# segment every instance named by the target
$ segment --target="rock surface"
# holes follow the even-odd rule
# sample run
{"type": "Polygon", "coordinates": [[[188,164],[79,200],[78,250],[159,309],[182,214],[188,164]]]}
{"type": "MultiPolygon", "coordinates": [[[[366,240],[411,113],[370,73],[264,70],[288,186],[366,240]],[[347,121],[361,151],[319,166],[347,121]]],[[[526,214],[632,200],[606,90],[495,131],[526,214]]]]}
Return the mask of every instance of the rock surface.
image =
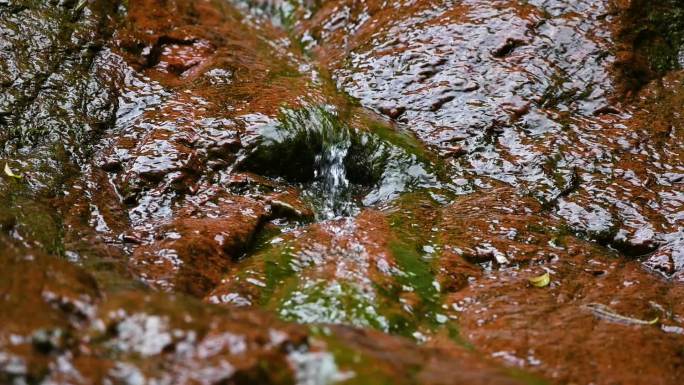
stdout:
{"type": "Polygon", "coordinates": [[[604,0],[486,0],[350,1],[96,0],[76,1],[0,0],[0,267],[0,382],[16,384],[158,383],[173,384],[575,384],[678,384],[684,375],[684,136],[681,47],[684,42],[684,9],[678,1],[604,0]]]}

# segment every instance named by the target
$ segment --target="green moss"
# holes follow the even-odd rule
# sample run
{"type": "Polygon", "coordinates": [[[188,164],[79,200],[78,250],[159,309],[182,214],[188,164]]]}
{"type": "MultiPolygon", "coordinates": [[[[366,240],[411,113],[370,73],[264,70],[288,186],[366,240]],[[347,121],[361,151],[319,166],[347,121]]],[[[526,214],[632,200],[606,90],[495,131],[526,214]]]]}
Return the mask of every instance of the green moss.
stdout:
{"type": "Polygon", "coordinates": [[[506,373],[513,379],[520,380],[523,384],[532,385],[548,385],[549,382],[539,377],[524,370],[516,368],[506,368],[506,373]]]}
{"type": "Polygon", "coordinates": [[[684,44],[684,5],[679,0],[643,1],[633,2],[631,14],[632,21],[635,25],[634,29],[628,31],[634,41],[634,48],[637,53],[643,55],[647,58],[651,70],[658,76],[662,76],[665,72],[681,68],[679,61],[679,56],[684,44]]]}
{"type": "Polygon", "coordinates": [[[435,305],[439,298],[439,294],[435,286],[435,278],[430,267],[426,262],[422,260],[420,254],[416,248],[399,241],[394,241],[389,245],[393,255],[399,267],[405,274],[398,276],[397,280],[402,284],[409,286],[415,290],[416,292],[426,304],[435,305]]]}
{"type": "Polygon", "coordinates": [[[295,272],[291,265],[293,257],[281,248],[276,248],[278,249],[269,252],[262,256],[264,265],[264,274],[266,287],[263,290],[261,296],[261,305],[267,305],[277,290],[282,291],[285,281],[294,275],[295,272]]]}
{"type": "MultiPolygon", "coordinates": [[[[312,335],[316,338],[324,341],[328,351],[332,354],[338,367],[343,371],[352,371],[355,375],[347,380],[338,384],[357,385],[395,385],[407,383],[413,383],[413,379],[399,376],[391,368],[379,362],[374,358],[355,349],[338,340],[334,335],[317,326],[312,326],[311,331],[312,335]]],[[[419,368],[406,368],[416,372],[419,368]]]]}
{"type": "Polygon", "coordinates": [[[434,156],[428,151],[424,144],[420,142],[417,138],[407,131],[400,131],[391,127],[387,123],[382,122],[366,117],[364,120],[364,124],[367,129],[376,135],[381,139],[390,143],[402,149],[409,154],[413,155],[418,159],[424,162],[429,163],[434,160],[434,156]]]}
{"type": "Polygon", "coordinates": [[[300,258],[293,239],[276,244],[267,244],[264,249],[255,253],[240,267],[239,280],[244,281],[249,278],[254,278],[264,283],[264,287],[259,289],[257,301],[261,306],[277,313],[285,320],[303,323],[338,323],[372,328],[386,332],[413,338],[416,332],[427,333],[447,325],[449,334],[457,343],[463,343],[458,335],[457,326],[450,321],[443,324],[437,321],[441,308],[441,296],[430,263],[422,258],[419,244],[412,244],[408,239],[398,240],[395,233],[389,248],[397,269],[389,276],[377,276],[381,281],[374,280],[372,287],[364,287],[344,279],[321,280],[315,276],[316,266],[307,258],[300,258]],[[406,308],[400,297],[407,296],[418,301],[411,300],[411,309],[406,308]]]}
{"type": "Polygon", "coordinates": [[[63,234],[61,214],[55,204],[60,201],[63,193],[64,186],[69,184],[78,175],[78,171],[70,161],[69,155],[61,142],[50,146],[37,147],[30,157],[22,156],[17,156],[11,159],[0,159],[0,167],[4,167],[6,162],[17,173],[23,176],[18,179],[0,176],[0,229],[5,231],[14,230],[23,238],[24,242],[37,246],[49,254],[61,256],[64,251],[62,240],[63,234]]]}
{"type": "MultiPolygon", "coordinates": [[[[283,78],[297,78],[302,77],[302,73],[296,69],[284,63],[279,66],[279,71],[273,71],[269,72],[268,77],[268,81],[272,83],[283,78]]],[[[290,80],[285,80],[288,81],[290,80]]]]}
{"type": "Polygon", "coordinates": [[[43,205],[29,198],[17,197],[11,203],[16,211],[17,230],[27,239],[37,244],[47,252],[54,255],[62,255],[64,251],[62,243],[62,233],[60,220],[56,215],[53,207],[43,205]]]}
{"type": "Polygon", "coordinates": [[[378,313],[377,304],[357,286],[349,282],[341,281],[319,282],[308,282],[302,287],[298,287],[281,300],[279,308],[279,315],[285,320],[304,323],[322,323],[345,324],[363,327],[369,327],[379,330],[387,331],[387,319],[378,313]]]}
{"type": "Polygon", "coordinates": [[[440,182],[448,182],[452,180],[449,171],[449,165],[436,153],[417,138],[409,131],[397,128],[384,121],[379,120],[370,116],[365,112],[361,112],[361,108],[354,108],[354,112],[362,125],[361,129],[366,129],[370,131],[382,141],[389,143],[415,159],[415,162],[425,165],[431,174],[435,175],[440,182]]]}
{"type": "Polygon", "coordinates": [[[672,69],[680,69],[678,57],[684,41],[684,8],[680,1],[665,1],[661,8],[653,10],[648,17],[650,27],[663,39],[649,48],[651,60],[651,64],[656,71],[663,72],[672,69]]]}
{"type": "Polygon", "coordinates": [[[458,345],[467,349],[468,350],[475,350],[475,347],[466,339],[462,336],[458,327],[454,322],[449,322],[446,326],[449,338],[452,341],[458,345]]]}
{"type": "Polygon", "coordinates": [[[451,191],[443,189],[422,189],[417,191],[403,194],[393,202],[392,208],[389,212],[389,221],[396,238],[413,243],[418,248],[428,244],[439,246],[441,245],[433,243],[436,241],[432,230],[439,220],[439,208],[444,202],[440,203],[433,198],[434,194],[442,196],[445,200],[449,200],[455,197],[451,191]]]}

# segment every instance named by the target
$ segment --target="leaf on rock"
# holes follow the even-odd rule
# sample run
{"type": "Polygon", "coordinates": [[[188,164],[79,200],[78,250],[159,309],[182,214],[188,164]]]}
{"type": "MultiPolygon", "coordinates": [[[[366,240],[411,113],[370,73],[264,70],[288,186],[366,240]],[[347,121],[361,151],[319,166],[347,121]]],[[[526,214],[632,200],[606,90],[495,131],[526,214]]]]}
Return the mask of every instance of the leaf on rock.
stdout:
{"type": "Polygon", "coordinates": [[[548,272],[547,272],[542,275],[534,277],[528,279],[531,284],[536,287],[542,288],[548,286],[550,282],[550,276],[548,272]]]}
{"type": "Polygon", "coordinates": [[[653,325],[659,322],[659,317],[655,317],[654,319],[650,320],[644,320],[626,316],[619,314],[611,309],[607,306],[599,303],[592,303],[583,306],[589,309],[597,317],[613,322],[626,324],[645,325],[653,325]]]}
{"type": "Polygon", "coordinates": [[[87,2],[87,0],[80,0],[80,2],[76,5],[75,9],[74,7],[75,12],[80,12],[86,6],[87,2]]]}
{"type": "Polygon", "coordinates": [[[4,169],[4,173],[8,176],[16,179],[20,179],[23,177],[19,174],[15,174],[6,162],[4,169]]]}

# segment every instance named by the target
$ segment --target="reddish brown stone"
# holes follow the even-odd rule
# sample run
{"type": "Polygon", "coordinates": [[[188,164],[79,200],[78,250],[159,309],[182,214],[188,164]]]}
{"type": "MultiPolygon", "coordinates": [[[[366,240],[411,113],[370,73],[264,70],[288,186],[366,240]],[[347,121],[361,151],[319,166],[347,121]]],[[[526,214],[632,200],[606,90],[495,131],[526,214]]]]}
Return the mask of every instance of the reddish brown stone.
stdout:
{"type": "Polygon", "coordinates": [[[197,206],[186,207],[176,212],[176,219],[167,224],[161,225],[154,234],[155,241],[136,248],[130,260],[130,266],[134,273],[153,286],[166,290],[176,290],[201,296],[218,283],[223,275],[227,273],[233,262],[240,258],[250,245],[256,233],[265,220],[266,209],[264,204],[244,197],[227,195],[214,198],[197,206]]]}

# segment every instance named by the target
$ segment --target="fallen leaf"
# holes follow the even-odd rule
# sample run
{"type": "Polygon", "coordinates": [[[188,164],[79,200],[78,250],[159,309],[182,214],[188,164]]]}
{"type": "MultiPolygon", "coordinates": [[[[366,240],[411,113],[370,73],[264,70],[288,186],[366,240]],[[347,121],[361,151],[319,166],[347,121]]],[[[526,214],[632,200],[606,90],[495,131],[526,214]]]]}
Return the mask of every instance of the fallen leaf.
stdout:
{"type": "Polygon", "coordinates": [[[15,174],[6,162],[4,169],[4,172],[7,176],[18,179],[21,179],[22,176],[19,174],[15,174]]]}
{"type": "Polygon", "coordinates": [[[549,285],[550,281],[550,276],[548,272],[542,275],[534,277],[528,279],[529,281],[533,286],[541,288],[549,285]]]}
{"type": "Polygon", "coordinates": [[[80,2],[76,5],[75,9],[74,7],[75,12],[79,12],[84,8],[87,3],[87,0],[80,0],[80,2]]]}
{"type": "Polygon", "coordinates": [[[595,316],[610,321],[618,323],[628,324],[647,325],[653,325],[659,322],[659,316],[651,320],[644,320],[626,316],[619,314],[611,309],[607,306],[599,303],[591,303],[583,306],[593,312],[595,316]]]}

